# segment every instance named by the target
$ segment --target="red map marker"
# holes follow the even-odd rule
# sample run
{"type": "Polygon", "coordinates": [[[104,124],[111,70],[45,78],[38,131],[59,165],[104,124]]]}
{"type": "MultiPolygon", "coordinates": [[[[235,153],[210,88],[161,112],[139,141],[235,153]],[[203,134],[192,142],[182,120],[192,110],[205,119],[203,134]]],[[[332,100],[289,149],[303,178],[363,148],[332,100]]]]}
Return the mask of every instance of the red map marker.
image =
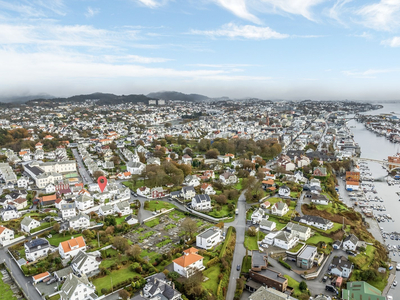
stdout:
{"type": "Polygon", "coordinates": [[[102,176],[101,175],[98,179],[98,184],[101,191],[102,193],[107,185],[107,181],[106,177],[102,176]]]}

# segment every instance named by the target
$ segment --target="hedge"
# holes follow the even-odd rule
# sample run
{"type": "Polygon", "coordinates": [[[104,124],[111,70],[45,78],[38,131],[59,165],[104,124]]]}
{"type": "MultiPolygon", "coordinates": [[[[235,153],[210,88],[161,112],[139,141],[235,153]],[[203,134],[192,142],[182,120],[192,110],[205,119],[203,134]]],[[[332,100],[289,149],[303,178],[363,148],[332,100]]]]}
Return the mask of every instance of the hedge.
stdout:
{"type": "Polygon", "coordinates": [[[220,258],[224,257],[226,250],[228,244],[232,234],[233,228],[231,225],[228,229],[225,239],[225,241],[221,249],[221,251],[219,255],[219,259],[220,258]]]}
{"type": "Polygon", "coordinates": [[[219,257],[216,257],[212,259],[207,262],[207,268],[209,268],[214,265],[218,263],[219,263],[220,259],[219,257]]]}
{"type": "Polygon", "coordinates": [[[290,270],[292,269],[290,265],[281,259],[280,258],[279,262],[282,266],[290,270]]]}

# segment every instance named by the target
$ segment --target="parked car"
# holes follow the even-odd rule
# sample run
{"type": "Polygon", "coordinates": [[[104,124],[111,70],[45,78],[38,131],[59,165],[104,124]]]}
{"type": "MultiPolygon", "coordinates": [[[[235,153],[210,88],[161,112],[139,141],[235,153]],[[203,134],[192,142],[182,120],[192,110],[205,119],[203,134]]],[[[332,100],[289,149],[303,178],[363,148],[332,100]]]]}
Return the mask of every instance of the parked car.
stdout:
{"type": "Polygon", "coordinates": [[[346,253],[353,256],[356,256],[357,254],[351,250],[346,250],[346,253]]]}
{"type": "Polygon", "coordinates": [[[338,294],[338,291],[334,286],[330,285],[326,285],[325,289],[330,292],[332,292],[336,294],[338,294]]]}
{"type": "Polygon", "coordinates": [[[324,282],[326,282],[328,278],[327,276],[324,276],[322,280],[324,282]]]}
{"type": "Polygon", "coordinates": [[[237,265],[237,271],[240,271],[240,265],[237,265]]]}

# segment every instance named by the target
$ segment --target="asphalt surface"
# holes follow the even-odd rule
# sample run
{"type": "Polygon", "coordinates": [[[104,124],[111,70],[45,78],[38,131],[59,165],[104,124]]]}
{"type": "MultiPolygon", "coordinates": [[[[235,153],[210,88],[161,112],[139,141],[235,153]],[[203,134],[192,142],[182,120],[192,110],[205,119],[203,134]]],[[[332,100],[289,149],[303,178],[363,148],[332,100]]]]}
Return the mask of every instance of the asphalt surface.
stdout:
{"type": "Polygon", "coordinates": [[[237,206],[239,213],[236,217],[234,221],[230,223],[226,223],[226,227],[233,226],[236,230],[236,242],[231,269],[230,279],[227,294],[226,299],[233,299],[236,287],[236,281],[240,276],[240,275],[243,258],[246,254],[246,250],[244,246],[244,242],[246,226],[246,202],[244,192],[240,195],[237,206]],[[240,270],[237,272],[237,266],[240,265],[240,270]]]}
{"type": "Polygon", "coordinates": [[[84,185],[88,184],[93,183],[93,181],[90,175],[85,167],[81,157],[78,152],[77,149],[72,149],[72,152],[75,158],[78,165],[78,171],[81,177],[84,184],[84,185]]]}

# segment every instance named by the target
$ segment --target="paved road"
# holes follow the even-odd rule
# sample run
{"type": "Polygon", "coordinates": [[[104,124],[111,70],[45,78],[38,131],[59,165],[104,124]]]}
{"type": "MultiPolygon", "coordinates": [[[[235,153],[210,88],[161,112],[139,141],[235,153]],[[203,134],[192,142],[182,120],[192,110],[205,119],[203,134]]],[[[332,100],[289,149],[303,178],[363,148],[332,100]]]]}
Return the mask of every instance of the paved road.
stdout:
{"type": "Polygon", "coordinates": [[[227,227],[234,226],[236,230],[236,242],[231,269],[230,279],[227,294],[226,299],[233,299],[236,287],[236,280],[240,275],[240,271],[241,270],[237,271],[237,265],[242,265],[243,258],[246,254],[246,250],[244,246],[244,241],[246,226],[246,200],[243,191],[239,198],[237,206],[239,210],[239,214],[236,216],[235,221],[226,224],[227,227]]]}
{"type": "Polygon", "coordinates": [[[303,216],[302,209],[301,211],[301,206],[302,206],[305,194],[305,192],[302,192],[300,197],[297,201],[296,208],[295,207],[296,212],[298,212],[300,216],[303,216]]]}
{"type": "Polygon", "coordinates": [[[78,152],[77,149],[72,149],[72,152],[78,164],[78,171],[80,174],[82,178],[84,185],[88,184],[93,183],[93,181],[89,173],[85,167],[81,157],[78,152]]]}
{"type": "Polygon", "coordinates": [[[27,295],[29,300],[40,300],[42,299],[34,287],[30,282],[32,281],[32,277],[26,277],[19,268],[15,262],[7,252],[7,247],[0,249],[0,261],[5,263],[11,272],[13,276],[24,291],[26,295],[27,295]]]}

